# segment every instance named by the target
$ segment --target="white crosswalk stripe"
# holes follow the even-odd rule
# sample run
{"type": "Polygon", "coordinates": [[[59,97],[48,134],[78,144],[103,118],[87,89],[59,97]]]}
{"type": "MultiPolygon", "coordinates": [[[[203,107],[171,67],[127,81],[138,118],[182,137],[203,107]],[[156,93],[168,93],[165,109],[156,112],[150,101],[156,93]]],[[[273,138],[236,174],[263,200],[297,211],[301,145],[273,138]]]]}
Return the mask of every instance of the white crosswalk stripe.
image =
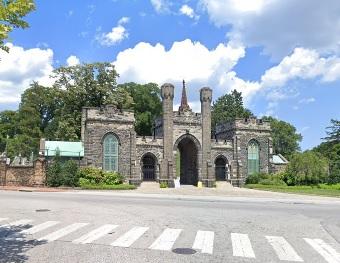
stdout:
{"type": "Polygon", "coordinates": [[[213,252],[214,234],[214,232],[210,231],[204,231],[198,230],[192,248],[197,250],[201,250],[201,253],[205,253],[212,254],[213,252]]]}
{"type": "Polygon", "coordinates": [[[298,255],[291,245],[285,240],[285,238],[278,236],[266,236],[266,238],[273,248],[277,255],[280,260],[289,261],[299,262],[303,262],[302,258],[298,255]]]}
{"type": "Polygon", "coordinates": [[[30,235],[37,233],[53,226],[59,223],[59,221],[47,221],[45,222],[40,224],[32,227],[28,229],[23,230],[19,233],[23,234],[30,235]]]}
{"type": "Polygon", "coordinates": [[[233,233],[231,233],[232,246],[233,250],[233,256],[241,257],[254,258],[255,258],[255,254],[252,247],[251,243],[247,234],[233,233]]]}
{"type": "Polygon", "coordinates": [[[1,225],[1,227],[14,227],[23,226],[28,224],[34,221],[30,219],[22,219],[20,220],[14,221],[4,225],[1,225]]]}
{"type": "Polygon", "coordinates": [[[149,228],[150,227],[133,227],[133,228],[120,237],[111,244],[112,246],[123,247],[129,247],[145,233],[149,228]]]}
{"type": "Polygon", "coordinates": [[[329,263],[340,263],[340,254],[333,248],[320,239],[316,239],[304,238],[305,241],[315,250],[329,263]]]}
{"type": "Polygon", "coordinates": [[[38,239],[38,241],[47,241],[49,242],[54,241],[75,231],[89,224],[87,223],[74,223],[56,231],[38,239]]]}
{"type": "Polygon", "coordinates": [[[96,240],[106,235],[112,231],[114,229],[118,227],[118,225],[106,224],[88,233],[73,241],[73,243],[78,244],[86,244],[91,243],[96,240]]]}
{"type": "Polygon", "coordinates": [[[3,221],[10,219],[8,218],[0,218],[0,222],[3,221]]]}
{"type": "Polygon", "coordinates": [[[180,234],[182,230],[183,229],[176,229],[166,228],[162,233],[154,242],[149,248],[151,249],[158,250],[171,250],[176,240],[180,234]]]}

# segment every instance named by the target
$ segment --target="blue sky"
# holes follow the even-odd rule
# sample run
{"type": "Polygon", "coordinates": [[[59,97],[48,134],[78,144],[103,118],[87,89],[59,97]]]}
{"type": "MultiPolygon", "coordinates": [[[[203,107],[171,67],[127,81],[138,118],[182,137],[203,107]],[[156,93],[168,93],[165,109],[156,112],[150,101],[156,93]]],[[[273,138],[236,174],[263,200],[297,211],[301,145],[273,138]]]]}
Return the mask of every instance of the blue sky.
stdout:
{"type": "Polygon", "coordinates": [[[214,90],[214,99],[233,89],[242,91],[247,106],[258,116],[270,115],[289,122],[295,125],[304,138],[301,144],[302,149],[308,149],[320,143],[331,118],[340,119],[340,2],[336,0],[321,1],[317,0],[181,0],[177,1],[165,0],[102,0],[44,1],[40,0],[36,2],[37,10],[26,17],[31,27],[25,30],[16,30],[12,33],[9,45],[11,49],[10,54],[0,52],[0,110],[9,109],[17,109],[21,94],[34,79],[45,85],[51,85],[50,73],[54,68],[64,65],[72,65],[83,62],[106,61],[114,63],[120,76],[118,82],[134,81],[139,83],[154,82],[158,83],[171,82],[177,86],[175,104],[179,102],[181,81],[185,78],[188,88],[188,96],[194,110],[199,110],[199,89],[204,86],[209,86],[214,90]]]}

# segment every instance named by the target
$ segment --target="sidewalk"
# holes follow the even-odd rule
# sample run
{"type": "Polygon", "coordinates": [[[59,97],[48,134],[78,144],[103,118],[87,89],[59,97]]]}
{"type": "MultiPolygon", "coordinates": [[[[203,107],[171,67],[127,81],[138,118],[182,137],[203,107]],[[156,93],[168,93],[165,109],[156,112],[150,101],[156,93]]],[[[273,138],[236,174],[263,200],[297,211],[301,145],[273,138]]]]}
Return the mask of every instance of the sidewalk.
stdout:
{"type": "Polygon", "coordinates": [[[0,190],[13,191],[32,192],[63,192],[73,190],[72,188],[62,188],[44,187],[39,187],[13,186],[0,186],[0,190]]]}

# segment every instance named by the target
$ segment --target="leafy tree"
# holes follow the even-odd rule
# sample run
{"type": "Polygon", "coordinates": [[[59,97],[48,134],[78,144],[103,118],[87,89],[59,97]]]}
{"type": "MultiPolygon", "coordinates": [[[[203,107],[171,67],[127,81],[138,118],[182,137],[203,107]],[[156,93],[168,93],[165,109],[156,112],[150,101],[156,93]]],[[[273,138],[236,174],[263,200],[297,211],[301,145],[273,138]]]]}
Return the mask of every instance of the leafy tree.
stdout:
{"type": "Polygon", "coordinates": [[[33,0],[2,0],[0,3],[0,49],[7,51],[10,49],[5,45],[5,40],[8,39],[9,33],[15,28],[26,28],[29,26],[27,22],[25,22],[22,18],[35,9],[35,5],[33,0]]]}
{"type": "Polygon", "coordinates": [[[297,133],[296,129],[293,125],[283,121],[276,119],[272,117],[263,117],[263,120],[270,121],[272,131],[271,135],[273,140],[273,148],[275,153],[279,154],[279,153],[285,156],[289,159],[291,155],[300,150],[299,142],[303,139],[301,134],[297,133]]]}
{"type": "Polygon", "coordinates": [[[323,138],[328,142],[336,142],[340,143],[340,122],[339,120],[331,119],[331,126],[327,127],[327,132],[326,130],[327,137],[323,138]]]}
{"type": "Polygon", "coordinates": [[[62,160],[61,162],[60,152],[57,151],[56,154],[47,170],[47,183],[49,186],[56,187],[60,186],[63,184],[62,171],[62,160]]]}
{"type": "Polygon", "coordinates": [[[292,156],[287,168],[283,179],[287,185],[314,185],[319,183],[323,183],[328,181],[328,160],[320,154],[312,151],[307,151],[303,153],[296,153],[292,156]]]}
{"type": "Polygon", "coordinates": [[[134,110],[136,121],[135,126],[137,134],[142,135],[151,135],[153,123],[156,117],[160,116],[162,109],[160,95],[160,90],[157,84],[152,83],[144,84],[145,85],[137,84],[132,82],[119,85],[117,86],[127,92],[131,96],[133,100],[133,104],[129,107],[134,110]]]}
{"type": "Polygon", "coordinates": [[[230,94],[226,94],[220,97],[213,103],[212,110],[212,126],[213,132],[216,125],[220,123],[228,122],[233,120],[236,118],[248,118],[253,116],[252,112],[244,107],[243,102],[242,93],[236,91],[238,90],[233,90],[230,94]]]}
{"type": "Polygon", "coordinates": [[[55,134],[58,139],[70,140],[79,139],[80,137],[81,123],[81,113],[82,107],[97,107],[109,104],[115,105],[120,108],[130,106],[131,100],[128,93],[121,89],[117,88],[116,81],[118,75],[111,63],[93,63],[91,64],[85,64],[68,67],[61,67],[55,70],[54,73],[55,82],[54,87],[62,91],[62,104],[55,119],[55,134]],[[69,128],[65,134],[65,127],[69,127],[69,128]]]}

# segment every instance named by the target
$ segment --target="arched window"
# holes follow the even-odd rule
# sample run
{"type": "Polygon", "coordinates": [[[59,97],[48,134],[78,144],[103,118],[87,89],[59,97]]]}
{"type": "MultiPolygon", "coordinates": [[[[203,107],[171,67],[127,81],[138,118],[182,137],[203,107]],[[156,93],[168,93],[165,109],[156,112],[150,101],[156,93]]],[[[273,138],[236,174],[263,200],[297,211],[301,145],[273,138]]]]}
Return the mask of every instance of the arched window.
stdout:
{"type": "Polygon", "coordinates": [[[260,171],[260,167],[259,152],[259,146],[256,140],[251,140],[248,145],[248,175],[250,175],[261,172],[260,171]]]}
{"type": "Polygon", "coordinates": [[[117,137],[112,134],[109,134],[105,136],[103,143],[103,170],[106,171],[118,171],[118,145],[118,141],[117,137]]]}

